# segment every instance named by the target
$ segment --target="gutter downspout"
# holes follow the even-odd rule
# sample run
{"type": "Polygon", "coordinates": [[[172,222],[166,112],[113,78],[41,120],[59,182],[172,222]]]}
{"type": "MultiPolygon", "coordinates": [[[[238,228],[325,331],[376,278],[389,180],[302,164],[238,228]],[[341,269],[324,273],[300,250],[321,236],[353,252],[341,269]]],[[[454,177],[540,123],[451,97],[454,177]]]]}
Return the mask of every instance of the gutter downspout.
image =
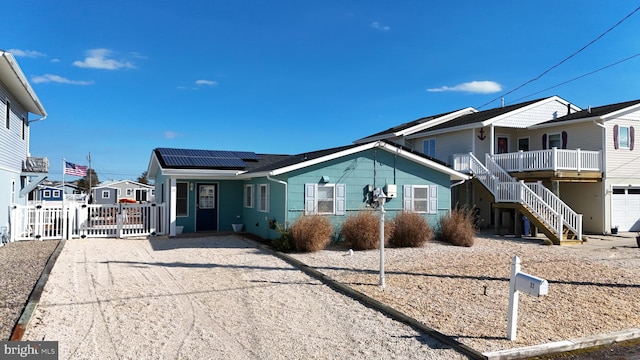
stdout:
{"type": "Polygon", "coordinates": [[[41,121],[46,119],[47,117],[47,115],[44,116],[36,119],[29,120],[28,119],[27,124],[32,124],[30,123],[41,121]]]}
{"type": "Polygon", "coordinates": [[[270,177],[270,175],[267,175],[267,179],[273,182],[275,182],[284,185],[285,189],[284,210],[284,218],[283,218],[285,230],[286,229],[288,228],[288,221],[287,217],[288,213],[288,183],[284,181],[275,179],[270,177]]]}

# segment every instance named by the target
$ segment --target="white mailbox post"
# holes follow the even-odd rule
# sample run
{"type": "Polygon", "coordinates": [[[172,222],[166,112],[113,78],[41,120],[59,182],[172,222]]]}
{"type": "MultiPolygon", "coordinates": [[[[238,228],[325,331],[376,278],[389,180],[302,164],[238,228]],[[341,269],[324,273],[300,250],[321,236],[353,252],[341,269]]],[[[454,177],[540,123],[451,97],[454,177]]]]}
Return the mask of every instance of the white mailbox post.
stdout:
{"type": "Polygon", "coordinates": [[[548,281],[538,277],[524,273],[520,271],[521,266],[521,262],[518,256],[514,256],[511,266],[510,289],[508,326],[507,333],[507,338],[510,340],[515,340],[516,338],[518,305],[519,292],[523,292],[531,296],[536,296],[536,297],[548,295],[548,281]]]}

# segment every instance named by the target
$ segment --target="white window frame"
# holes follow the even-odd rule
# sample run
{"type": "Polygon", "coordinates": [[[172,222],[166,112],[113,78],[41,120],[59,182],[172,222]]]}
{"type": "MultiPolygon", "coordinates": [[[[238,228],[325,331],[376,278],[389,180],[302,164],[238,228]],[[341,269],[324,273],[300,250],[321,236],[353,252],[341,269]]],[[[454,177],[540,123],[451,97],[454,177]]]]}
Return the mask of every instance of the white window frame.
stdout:
{"type": "Polygon", "coordinates": [[[324,215],[330,215],[335,214],[336,204],[336,191],[335,184],[326,184],[317,186],[316,207],[317,214],[324,215]],[[321,206],[322,203],[327,203],[330,207],[330,211],[320,211],[321,208],[326,208],[326,206],[321,206]],[[330,190],[330,197],[322,198],[320,196],[321,193],[325,194],[329,192],[330,190]]]}
{"type": "Polygon", "coordinates": [[[56,198],[59,197],[60,197],[60,190],[53,190],[52,193],[52,197],[56,198]]]}
{"type": "Polygon", "coordinates": [[[257,211],[260,212],[269,212],[269,201],[270,203],[269,196],[270,196],[269,191],[269,184],[259,184],[258,187],[258,192],[256,202],[257,200],[257,211]]]}
{"type": "Polygon", "coordinates": [[[628,126],[620,126],[619,124],[618,129],[618,148],[621,149],[629,149],[630,147],[630,127],[628,126]],[[622,130],[624,129],[626,133],[626,140],[623,144],[622,130]]]}
{"type": "Polygon", "coordinates": [[[403,198],[403,210],[408,211],[419,213],[432,214],[437,214],[438,206],[438,185],[404,185],[403,198]],[[427,189],[427,197],[418,199],[426,202],[426,210],[422,211],[417,211],[415,206],[417,199],[415,195],[416,191],[420,189],[427,189]]]}
{"type": "Polygon", "coordinates": [[[548,149],[552,149],[554,147],[558,149],[561,149],[562,147],[562,134],[558,132],[559,133],[552,133],[548,134],[547,141],[547,147],[548,149]],[[551,138],[553,136],[557,136],[558,138],[558,142],[557,146],[552,146],[551,141],[552,141],[551,138]]]}
{"type": "Polygon", "coordinates": [[[305,202],[305,214],[310,215],[310,214],[319,215],[345,215],[346,213],[345,207],[346,207],[346,184],[318,184],[310,183],[305,185],[304,204],[305,202]],[[327,201],[327,199],[319,199],[320,187],[332,188],[332,199],[328,200],[332,202],[332,212],[318,212],[319,206],[318,202],[327,201]]]}
{"type": "Polygon", "coordinates": [[[429,138],[423,140],[423,153],[428,156],[434,158],[436,158],[436,138],[429,138]]]}
{"type": "Polygon", "coordinates": [[[102,190],[101,194],[101,198],[104,199],[109,199],[110,197],[110,191],[108,190],[102,190]]]}
{"type": "Polygon", "coordinates": [[[249,208],[253,208],[254,206],[254,185],[252,184],[246,184],[244,188],[244,195],[243,197],[244,207],[249,208]]]}
{"type": "Polygon", "coordinates": [[[133,191],[133,189],[129,188],[127,188],[126,191],[126,196],[129,197],[132,195],[133,191]]]}
{"type": "Polygon", "coordinates": [[[50,198],[51,196],[51,190],[43,190],[43,198],[50,198]]]}
{"type": "Polygon", "coordinates": [[[518,152],[519,151],[521,150],[521,141],[526,140],[527,142],[527,150],[522,150],[525,151],[530,151],[531,149],[531,141],[529,136],[525,137],[521,137],[517,139],[518,152]]]}

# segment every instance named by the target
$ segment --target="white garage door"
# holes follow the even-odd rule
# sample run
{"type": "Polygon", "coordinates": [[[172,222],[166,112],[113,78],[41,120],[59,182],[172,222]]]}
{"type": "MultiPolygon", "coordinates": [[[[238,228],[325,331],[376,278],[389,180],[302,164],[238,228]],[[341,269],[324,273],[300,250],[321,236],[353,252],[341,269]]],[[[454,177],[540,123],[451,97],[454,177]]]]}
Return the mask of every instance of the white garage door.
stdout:
{"type": "Polygon", "coordinates": [[[612,226],[618,226],[619,231],[640,231],[640,188],[615,188],[614,186],[612,197],[612,226]]]}

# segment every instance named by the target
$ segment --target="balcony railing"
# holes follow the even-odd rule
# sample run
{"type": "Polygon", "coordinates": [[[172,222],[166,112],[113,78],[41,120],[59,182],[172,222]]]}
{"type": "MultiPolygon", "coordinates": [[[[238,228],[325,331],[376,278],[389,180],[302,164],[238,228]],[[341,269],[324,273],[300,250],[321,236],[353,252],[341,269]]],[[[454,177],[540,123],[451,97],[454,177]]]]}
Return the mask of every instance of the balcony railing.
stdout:
{"type": "Polygon", "coordinates": [[[49,163],[48,158],[44,158],[28,157],[23,163],[22,170],[23,172],[38,173],[48,173],[49,169],[49,163]]]}
{"type": "Polygon", "coordinates": [[[496,154],[492,156],[493,160],[497,163],[505,170],[509,172],[537,171],[546,170],[550,170],[555,171],[559,170],[572,171],[602,171],[602,151],[588,151],[579,149],[573,150],[552,148],[547,150],[526,151],[522,151],[514,153],[496,154]]]}

